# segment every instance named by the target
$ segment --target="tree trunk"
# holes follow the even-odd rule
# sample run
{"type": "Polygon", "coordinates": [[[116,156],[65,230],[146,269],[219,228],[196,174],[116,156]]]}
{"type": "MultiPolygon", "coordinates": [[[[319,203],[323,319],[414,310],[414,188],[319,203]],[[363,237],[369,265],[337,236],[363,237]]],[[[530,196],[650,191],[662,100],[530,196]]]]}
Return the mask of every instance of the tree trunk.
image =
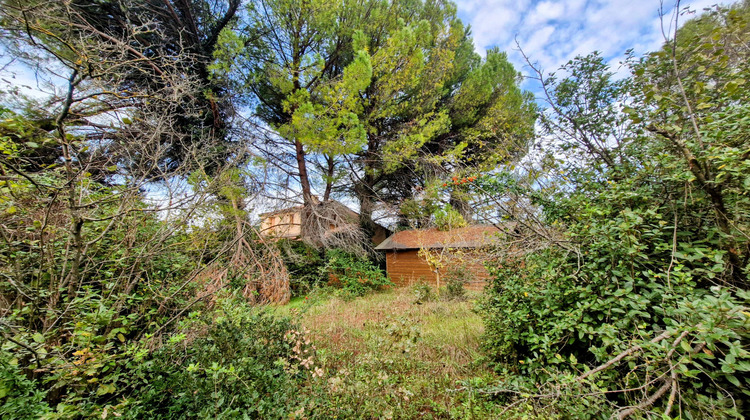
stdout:
{"type": "Polygon", "coordinates": [[[375,202],[373,188],[375,184],[375,180],[373,175],[366,175],[355,188],[355,192],[358,197],[360,204],[360,216],[359,218],[360,226],[364,233],[369,237],[373,237],[375,233],[376,225],[372,218],[375,202]]]}
{"type": "Polygon", "coordinates": [[[323,202],[329,201],[332,190],[334,173],[335,171],[335,162],[333,156],[328,155],[325,157],[327,165],[326,180],[326,185],[324,194],[323,198],[323,202]]]}
{"type": "Polygon", "coordinates": [[[649,131],[667,138],[678,148],[686,162],[688,168],[695,177],[699,186],[705,191],[709,198],[716,216],[716,222],[719,229],[725,236],[724,245],[732,271],[731,275],[734,283],[741,287],[747,287],[747,279],[743,271],[744,265],[741,260],[737,247],[730,217],[726,208],[722,186],[714,182],[706,164],[701,162],[678,136],[666,130],[659,128],[652,124],[647,127],[649,131]]]}
{"type": "Polygon", "coordinates": [[[295,140],[296,158],[298,167],[301,190],[302,188],[303,203],[305,207],[312,206],[313,202],[306,162],[306,156],[303,145],[299,140],[295,140]]]}

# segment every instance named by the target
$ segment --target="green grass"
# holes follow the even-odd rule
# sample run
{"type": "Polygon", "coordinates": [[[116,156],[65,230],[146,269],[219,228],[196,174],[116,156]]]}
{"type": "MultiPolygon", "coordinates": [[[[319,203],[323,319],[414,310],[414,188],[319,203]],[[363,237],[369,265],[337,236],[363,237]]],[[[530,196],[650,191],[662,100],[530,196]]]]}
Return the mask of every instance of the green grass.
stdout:
{"type": "Polygon", "coordinates": [[[289,302],[285,305],[279,308],[283,308],[282,310],[288,311],[295,308],[301,308],[305,305],[307,301],[304,296],[298,296],[291,298],[289,302]]]}
{"type": "Polygon", "coordinates": [[[502,408],[502,404],[488,402],[486,397],[463,390],[469,383],[478,386],[492,384],[496,379],[490,369],[479,362],[482,355],[479,348],[483,327],[480,317],[473,311],[475,294],[466,301],[431,301],[415,305],[415,294],[410,289],[394,289],[347,301],[334,297],[312,295],[300,305],[296,303],[277,309],[298,317],[317,349],[317,364],[312,370],[318,369],[307,389],[307,403],[320,418],[492,418],[492,412],[502,408]]]}

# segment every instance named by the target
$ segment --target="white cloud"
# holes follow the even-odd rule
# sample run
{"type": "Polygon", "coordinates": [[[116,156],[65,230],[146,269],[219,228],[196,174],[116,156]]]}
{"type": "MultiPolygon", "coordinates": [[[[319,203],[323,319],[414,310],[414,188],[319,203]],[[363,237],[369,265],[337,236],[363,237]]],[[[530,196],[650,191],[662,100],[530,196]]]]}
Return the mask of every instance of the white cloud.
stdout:
{"type": "Polygon", "coordinates": [[[544,1],[537,4],[533,11],[529,13],[528,17],[526,19],[526,24],[533,25],[543,24],[556,19],[563,17],[566,11],[565,5],[561,2],[544,1]]]}
{"type": "Polygon", "coordinates": [[[523,48],[534,51],[542,49],[551,41],[550,38],[556,30],[555,26],[548,25],[550,26],[545,26],[536,31],[533,35],[524,42],[523,48]]]}
{"type": "MultiPolygon", "coordinates": [[[[524,0],[520,1],[500,0],[457,0],[459,16],[467,23],[471,25],[477,51],[483,54],[486,48],[496,46],[506,50],[514,50],[516,40],[533,62],[538,64],[547,71],[553,71],[577,55],[583,55],[599,50],[608,62],[616,64],[623,59],[627,49],[631,48],[639,55],[659,48],[664,41],[660,21],[660,4],[658,0],[524,0]]],[[[687,7],[699,11],[714,4],[717,0],[694,0],[681,3],[681,8],[687,7]]],[[[509,51],[509,56],[519,70],[523,70],[525,64],[519,52],[509,51]]],[[[673,8],[672,4],[664,4],[666,24],[672,16],[673,8]]],[[[682,16],[679,20],[686,21],[689,16],[682,16]]]]}

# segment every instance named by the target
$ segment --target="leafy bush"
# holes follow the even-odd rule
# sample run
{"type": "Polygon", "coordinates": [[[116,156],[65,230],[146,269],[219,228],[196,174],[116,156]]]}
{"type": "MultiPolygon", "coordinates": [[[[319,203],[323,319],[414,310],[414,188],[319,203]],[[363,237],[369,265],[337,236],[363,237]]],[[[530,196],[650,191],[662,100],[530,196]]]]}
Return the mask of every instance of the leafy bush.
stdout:
{"type": "Polygon", "coordinates": [[[466,299],[466,291],[465,286],[466,282],[470,282],[476,280],[476,275],[464,265],[459,264],[454,266],[449,267],[444,277],[446,283],[445,293],[443,294],[443,298],[449,300],[462,300],[466,299]]]}
{"type": "Polygon", "coordinates": [[[460,213],[449,204],[447,204],[441,209],[436,210],[434,214],[435,220],[435,224],[439,230],[446,231],[467,226],[467,222],[460,213]]]}
{"type": "Polygon", "coordinates": [[[132,404],[127,411],[128,418],[282,418],[289,412],[302,381],[316,372],[314,348],[301,329],[287,318],[279,318],[264,310],[251,307],[242,301],[227,299],[219,302],[215,319],[212,314],[200,315],[185,323],[184,327],[170,338],[168,344],[143,361],[142,365],[133,373],[132,404]]]}
{"type": "MultiPolygon", "coordinates": [[[[748,278],[750,201],[745,192],[750,166],[737,160],[737,149],[747,150],[750,119],[729,120],[746,110],[749,91],[735,87],[750,75],[748,44],[735,41],[748,35],[750,10],[745,2],[744,11],[719,9],[689,29],[674,47],[670,45],[634,65],[632,79],[615,81],[600,55],[576,58],[563,69],[567,77],[544,80],[553,108],[541,120],[547,134],[554,136],[547,158],[555,172],[566,174],[546,188],[515,186],[512,192],[527,197],[542,218],[536,230],[520,227],[516,233],[533,245],[528,250],[504,253],[481,307],[486,322],[485,349],[505,378],[502,393],[521,395],[531,404],[567,418],[636,415],[696,418],[738,418],[748,414],[750,358],[750,298],[748,278]],[[556,240],[540,239],[540,231],[558,235],[556,240]],[[675,81],[675,68],[680,65],[681,81],[675,81]],[[701,112],[689,114],[684,102],[701,112]],[[711,83],[718,89],[703,89],[711,83]]],[[[498,195],[507,193],[508,176],[496,185],[498,195]]]]}
{"type": "Polygon", "coordinates": [[[321,269],[325,262],[319,250],[304,241],[282,239],[277,242],[277,245],[282,252],[283,259],[290,276],[290,282],[293,296],[299,296],[307,294],[312,289],[320,284],[322,279],[321,274],[321,269]]]}
{"type": "Polygon", "coordinates": [[[28,378],[18,367],[18,360],[13,357],[8,351],[0,350],[0,418],[31,419],[36,419],[51,411],[49,407],[44,400],[46,392],[40,390],[38,384],[28,378]]]}
{"type": "Polygon", "coordinates": [[[415,285],[413,289],[415,297],[414,304],[422,304],[433,300],[433,294],[432,289],[427,283],[420,281],[415,285]]]}
{"type": "Polygon", "coordinates": [[[329,250],[326,254],[327,261],[321,271],[328,279],[328,285],[342,289],[342,294],[346,297],[353,297],[362,296],[369,292],[378,290],[384,287],[393,285],[380,268],[379,268],[369,261],[339,250],[329,250]]]}
{"type": "MultiPolygon", "coordinates": [[[[495,278],[481,308],[486,320],[485,348],[500,372],[515,378],[525,378],[519,384],[520,389],[533,394],[541,393],[536,384],[567,389],[566,394],[592,393],[587,401],[571,398],[568,407],[558,406],[564,412],[595,415],[606,405],[613,407],[635,405],[640,394],[624,392],[605,395],[602,390],[639,389],[651,378],[661,378],[673,372],[679,382],[680,398],[691,403],[683,409],[698,417],[710,417],[707,413],[720,413],[724,416],[737,416],[744,406],[734,407],[731,400],[741,401],[748,393],[746,372],[750,371],[750,355],[743,345],[750,338],[747,312],[750,295],[718,287],[711,291],[698,288],[691,274],[678,270],[667,285],[665,275],[652,272],[631,277],[627,262],[611,269],[595,264],[585,265],[578,276],[570,276],[577,262],[555,252],[543,252],[528,257],[514,265],[507,263],[494,271],[495,278]],[[633,348],[640,349],[625,358],[621,363],[584,380],[578,374],[605,363],[633,348]]],[[[609,261],[614,249],[599,249],[592,259],[609,261]]]]}

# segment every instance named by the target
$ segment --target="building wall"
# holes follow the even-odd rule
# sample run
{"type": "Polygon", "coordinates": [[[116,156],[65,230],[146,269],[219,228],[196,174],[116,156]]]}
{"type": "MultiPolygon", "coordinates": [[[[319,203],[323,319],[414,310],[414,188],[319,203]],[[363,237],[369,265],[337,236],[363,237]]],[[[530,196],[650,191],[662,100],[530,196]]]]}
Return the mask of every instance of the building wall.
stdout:
{"type": "MultiPolygon", "coordinates": [[[[290,211],[288,212],[281,212],[265,216],[261,219],[260,230],[261,235],[268,237],[283,238],[299,238],[301,235],[301,221],[302,215],[300,211],[290,211]]],[[[346,223],[358,223],[358,214],[342,206],[345,221],[334,222],[330,225],[330,229],[335,229],[339,225],[346,223]]],[[[375,233],[372,239],[373,244],[377,245],[384,241],[392,233],[380,226],[376,226],[375,233]]]]}
{"type": "Polygon", "coordinates": [[[282,238],[290,238],[299,237],[301,234],[301,214],[298,212],[288,212],[286,213],[279,213],[267,216],[261,221],[261,233],[265,236],[272,236],[282,238]]]}
{"type": "MultiPolygon", "coordinates": [[[[388,278],[398,286],[411,286],[423,282],[428,284],[433,287],[437,287],[437,276],[431,269],[428,263],[418,255],[418,250],[403,250],[399,251],[388,251],[386,254],[386,263],[388,278]]],[[[489,274],[481,263],[464,261],[468,269],[476,276],[476,281],[466,283],[466,288],[473,290],[482,290],[486,284],[489,274]]],[[[441,277],[440,287],[445,287],[445,279],[441,277]]]]}

